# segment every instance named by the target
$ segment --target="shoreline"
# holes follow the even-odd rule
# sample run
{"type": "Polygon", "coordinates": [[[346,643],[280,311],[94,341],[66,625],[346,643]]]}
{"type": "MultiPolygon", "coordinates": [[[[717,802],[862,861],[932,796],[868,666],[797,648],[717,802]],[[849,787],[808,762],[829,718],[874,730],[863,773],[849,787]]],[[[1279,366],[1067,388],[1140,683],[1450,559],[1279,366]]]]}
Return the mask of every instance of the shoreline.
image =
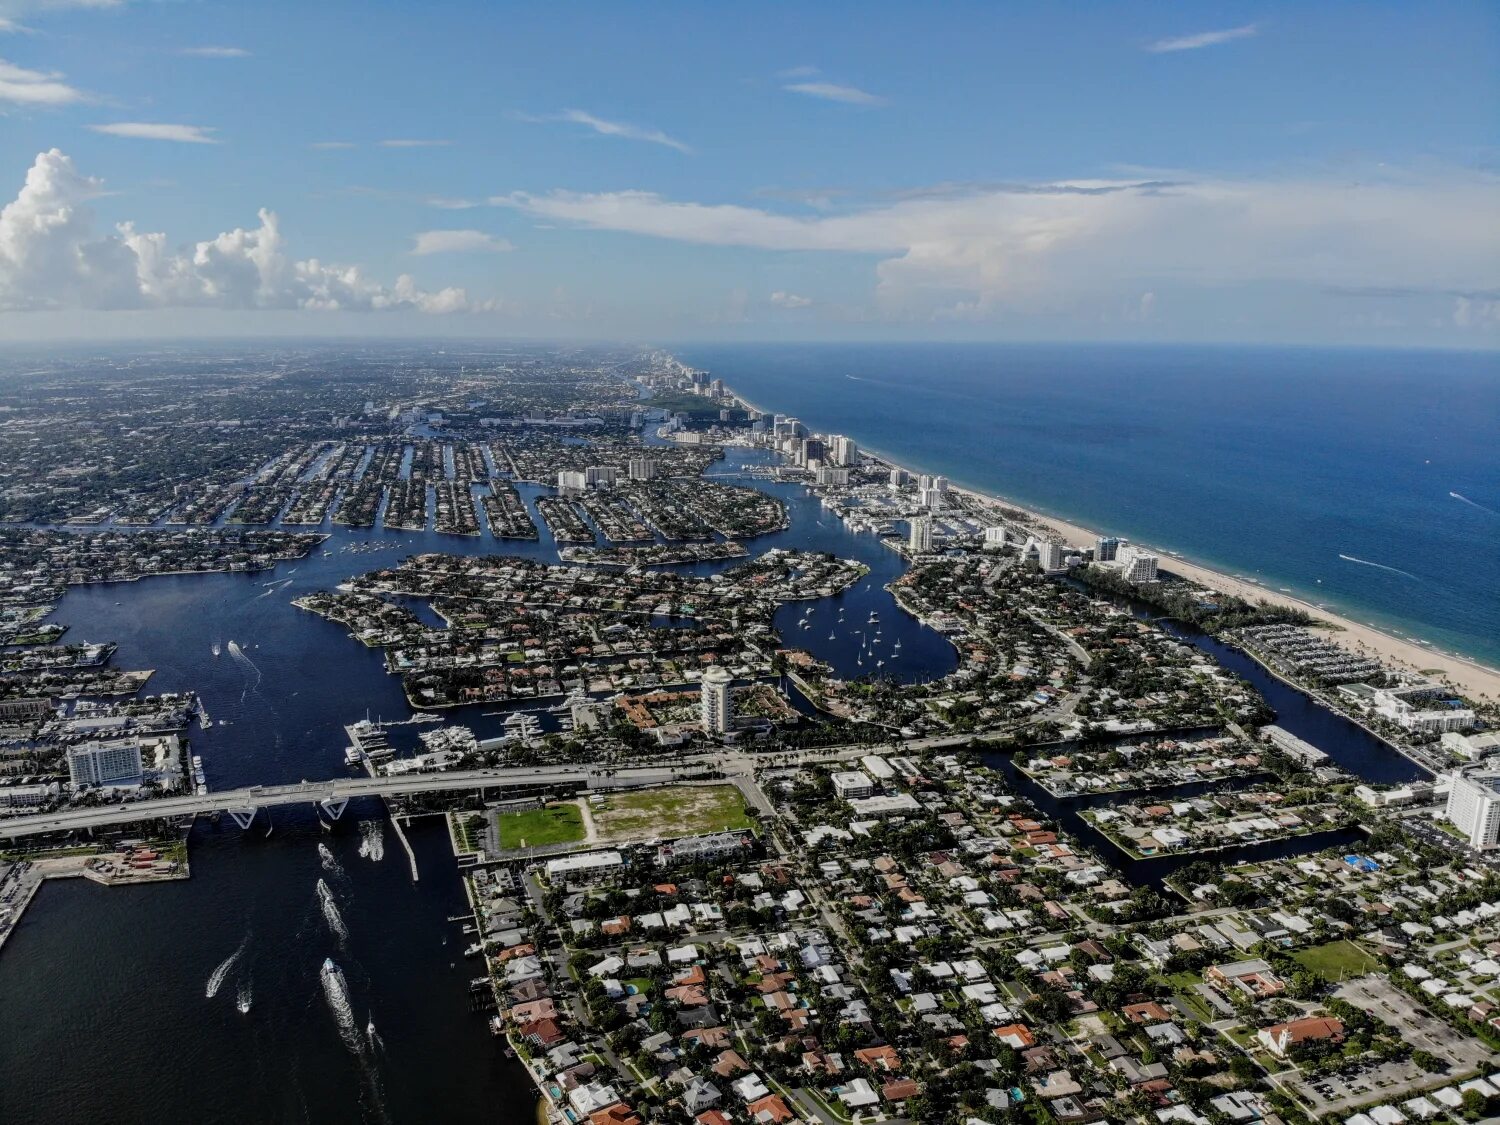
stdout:
{"type": "MultiPolygon", "coordinates": [[[[1406,640],[1332,610],[1321,608],[1306,599],[1233,576],[1175,553],[1158,552],[1162,569],[1214,590],[1253,602],[1262,601],[1307,612],[1341,631],[1354,651],[1368,653],[1398,668],[1421,676],[1429,670],[1475,700],[1500,701],[1500,670],[1478,661],[1406,640]]],[[[1019,511],[1026,519],[1064,538],[1071,546],[1089,546],[1102,534],[1075,522],[1043,513],[1003,496],[967,486],[951,484],[952,491],[982,505],[996,505],[1019,511]]],[[[877,450],[861,446],[861,452],[892,469],[900,469],[910,474],[920,472],[877,450]]],[[[726,383],[726,390],[742,408],[760,414],[772,414],[739,393],[726,383]]],[[[1151,549],[1149,544],[1132,540],[1136,545],[1151,549]]]]}

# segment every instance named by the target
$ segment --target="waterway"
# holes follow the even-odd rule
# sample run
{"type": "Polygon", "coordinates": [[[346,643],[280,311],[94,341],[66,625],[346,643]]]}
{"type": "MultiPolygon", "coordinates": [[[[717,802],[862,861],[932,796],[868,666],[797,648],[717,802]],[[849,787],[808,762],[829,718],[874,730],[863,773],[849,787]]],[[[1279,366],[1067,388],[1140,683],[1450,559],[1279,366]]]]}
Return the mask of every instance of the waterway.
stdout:
{"type": "MultiPolygon", "coordinates": [[[[334,861],[325,868],[312,810],[278,809],[242,833],[228,821],[201,824],[191,835],[192,880],[152,886],[106,889],[77,879],[44,886],[0,957],[0,1120],[52,1125],[81,1121],[400,1122],[469,1117],[517,1125],[533,1121],[532,1086],[470,1010],[467,984],[476,967],[458,954],[466,939],[446,917],[462,912],[462,893],[441,823],[431,821],[409,830],[422,873],[415,885],[397,846],[379,863],[359,856],[359,821],[381,821],[380,805],[354,802],[337,832],[326,838],[334,861]],[[373,1019],[381,1041],[351,1051],[328,1008],[317,970],[330,955],[344,967],[357,1026],[373,1019]],[[325,878],[348,936],[332,931],[314,890],[325,878]],[[214,997],[205,996],[209,976],[236,950],[243,948],[214,997]],[[249,1012],[236,1010],[241,987],[250,991],[249,1012]]],[[[56,613],[72,641],[118,641],[117,667],[156,669],[149,691],[199,691],[213,725],[190,733],[213,789],[332,776],[342,772],[343,725],[367,714],[396,720],[409,714],[397,679],[385,673],[381,655],[350,640],[343,627],[294,608],[291,599],[418,552],[503,553],[556,561],[556,547],[544,529],[537,543],[326,527],[332,537],[309,557],[258,575],[177,576],[71,590],[56,613]]],[[[884,673],[911,681],[942,676],[956,665],[951,643],[900,611],[883,586],[902,571],[901,558],[871,535],[851,533],[800,486],[756,480],[790,505],[790,528],[751,542],[752,553],[775,545],[823,550],[865,562],[871,573],[839,597],[787,607],[777,617],[785,637],[848,675],[860,674],[858,635],[878,613],[884,673]]],[[[1390,780],[1389,766],[1363,733],[1278,703],[1280,685],[1252,664],[1241,671],[1272,699],[1285,725],[1363,776],[1390,780]]],[[[484,736],[500,732],[503,708],[487,705],[447,713],[484,736]]],[[[764,453],[734,449],[710,471],[730,477],[767,462],[764,453]]],[[[1158,882],[1166,860],[1151,867],[1123,864],[1132,879],[1158,882]]],[[[392,741],[413,743],[421,727],[402,727],[392,741]]],[[[1049,814],[1056,810],[1034,785],[1027,790],[1049,814]]],[[[688,568],[712,572],[733,562],[688,568]]],[[[540,490],[522,487],[530,505],[540,490]]]]}

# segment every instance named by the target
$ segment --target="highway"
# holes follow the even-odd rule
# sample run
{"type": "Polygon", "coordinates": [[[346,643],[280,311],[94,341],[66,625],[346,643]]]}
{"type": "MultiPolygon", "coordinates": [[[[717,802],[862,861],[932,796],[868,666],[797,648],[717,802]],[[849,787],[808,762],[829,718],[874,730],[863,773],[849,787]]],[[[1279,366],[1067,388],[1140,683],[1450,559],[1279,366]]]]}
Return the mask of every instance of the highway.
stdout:
{"type": "Polygon", "coordinates": [[[258,786],[121,804],[85,807],[0,819],[0,838],[14,838],[41,833],[77,830],[222,811],[255,809],[305,803],[340,802],[359,797],[394,797],[411,794],[580,782],[590,788],[625,785],[640,786],[667,783],[705,768],[706,764],[673,768],[624,768],[607,772],[597,768],[560,766],[505,768],[305,781],[294,784],[258,786]]]}

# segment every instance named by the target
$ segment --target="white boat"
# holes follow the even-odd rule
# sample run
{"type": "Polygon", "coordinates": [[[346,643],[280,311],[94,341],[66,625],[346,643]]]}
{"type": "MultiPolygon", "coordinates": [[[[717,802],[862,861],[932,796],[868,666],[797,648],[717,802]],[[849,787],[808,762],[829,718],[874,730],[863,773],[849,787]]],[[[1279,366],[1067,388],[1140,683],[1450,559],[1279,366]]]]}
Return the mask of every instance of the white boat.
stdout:
{"type": "Polygon", "coordinates": [[[464,956],[469,957],[476,956],[483,952],[484,947],[482,943],[476,942],[467,947],[464,951],[464,956]]]}
{"type": "Polygon", "coordinates": [[[222,651],[221,646],[218,642],[214,642],[211,647],[212,655],[216,658],[220,656],[222,651]]]}

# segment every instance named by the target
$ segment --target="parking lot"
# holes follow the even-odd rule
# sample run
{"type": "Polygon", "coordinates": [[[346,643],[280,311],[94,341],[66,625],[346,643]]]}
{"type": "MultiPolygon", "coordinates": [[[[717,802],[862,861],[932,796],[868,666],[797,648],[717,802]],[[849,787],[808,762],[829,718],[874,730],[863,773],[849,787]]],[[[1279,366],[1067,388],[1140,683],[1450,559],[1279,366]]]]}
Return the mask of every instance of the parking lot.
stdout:
{"type": "Polygon", "coordinates": [[[1308,1079],[1292,1069],[1275,1076],[1283,1087],[1307,1103],[1313,1116],[1342,1113],[1380,1102],[1399,1102],[1426,1090],[1452,1083],[1456,1075],[1492,1067],[1500,1058],[1483,1043],[1452,1028],[1391,984],[1382,976],[1373,974],[1345,983],[1335,995],[1399,1030],[1413,1048],[1427,1051],[1449,1062],[1449,1073],[1434,1076],[1409,1061],[1371,1064],[1349,1074],[1308,1079]]]}

